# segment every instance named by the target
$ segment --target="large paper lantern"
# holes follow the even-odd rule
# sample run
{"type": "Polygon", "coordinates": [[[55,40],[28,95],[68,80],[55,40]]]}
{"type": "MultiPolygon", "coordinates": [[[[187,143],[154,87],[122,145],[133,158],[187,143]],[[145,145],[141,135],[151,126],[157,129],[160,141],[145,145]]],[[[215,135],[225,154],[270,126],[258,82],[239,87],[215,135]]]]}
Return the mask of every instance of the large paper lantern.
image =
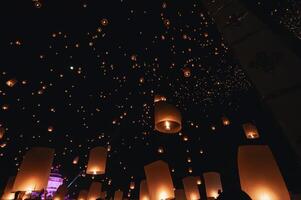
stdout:
{"type": "Polygon", "coordinates": [[[220,192],[222,192],[222,186],[220,178],[220,174],[216,172],[208,172],[203,174],[205,185],[206,192],[207,198],[216,199],[219,195],[220,192]]]}
{"type": "Polygon", "coordinates": [[[250,139],[256,139],[260,137],[259,134],[259,133],[256,126],[254,124],[250,123],[246,123],[242,125],[243,127],[243,129],[247,138],[250,139]]]}
{"type": "Polygon", "coordinates": [[[197,178],[192,176],[189,176],[182,179],[182,180],[185,192],[186,198],[188,200],[198,200],[200,199],[200,195],[197,183],[197,178]]]}
{"type": "Polygon", "coordinates": [[[102,185],[100,182],[92,182],[89,189],[87,197],[87,200],[97,200],[95,199],[100,198],[101,195],[102,185]]]}
{"type": "Polygon", "coordinates": [[[87,200],[88,192],[87,190],[81,190],[79,193],[77,200],[87,200]]]}
{"type": "Polygon", "coordinates": [[[106,148],[102,147],[96,147],[92,149],[91,150],[89,156],[89,160],[86,172],[87,174],[91,174],[95,175],[104,174],[105,172],[106,166],[107,152],[106,148]]]}
{"type": "Polygon", "coordinates": [[[140,187],[139,200],[150,200],[150,197],[148,189],[146,180],[142,180],[140,183],[140,187]]]}
{"type": "Polygon", "coordinates": [[[242,190],[246,192],[253,200],[290,200],[290,196],[283,178],[277,164],[271,151],[269,147],[264,145],[248,145],[246,146],[240,146],[238,152],[238,166],[241,186],[242,190]]]}
{"type": "Polygon", "coordinates": [[[13,186],[15,179],[15,177],[10,177],[8,180],[2,196],[1,199],[2,200],[13,200],[15,198],[15,194],[12,192],[13,186]]]}
{"type": "Polygon", "coordinates": [[[25,155],[21,164],[20,169],[16,177],[13,188],[13,191],[23,191],[29,193],[33,191],[40,191],[47,188],[48,181],[54,156],[54,150],[49,148],[38,147],[34,147],[28,151],[25,155]]]}
{"type": "Polygon", "coordinates": [[[68,189],[66,185],[64,184],[63,184],[59,186],[53,198],[53,200],[64,200],[66,195],[67,195],[68,191],[68,189]]]}
{"type": "Polygon", "coordinates": [[[155,103],[155,118],[154,116],[155,122],[155,129],[160,132],[165,133],[170,133],[168,134],[175,133],[176,133],[180,131],[182,127],[182,123],[181,120],[182,120],[180,111],[174,106],[163,101],[158,101],[160,102],[155,103]]]}
{"type": "Polygon", "coordinates": [[[116,192],[115,190],[114,196],[114,200],[123,200],[123,192],[121,190],[117,190],[116,192]]]}
{"type": "Polygon", "coordinates": [[[175,197],[174,192],[174,187],[168,164],[163,161],[159,160],[159,161],[154,162],[145,166],[144,169],[145,172],[148,189],[151,199],[152,200],[154,200],[171,199],[175,197]]]}
{"type": "Polygon", "coordinates": [[[175,192],[175,200],[188,200],[186,198],[185,191],[182,189],[176,189],[175,192]]]}

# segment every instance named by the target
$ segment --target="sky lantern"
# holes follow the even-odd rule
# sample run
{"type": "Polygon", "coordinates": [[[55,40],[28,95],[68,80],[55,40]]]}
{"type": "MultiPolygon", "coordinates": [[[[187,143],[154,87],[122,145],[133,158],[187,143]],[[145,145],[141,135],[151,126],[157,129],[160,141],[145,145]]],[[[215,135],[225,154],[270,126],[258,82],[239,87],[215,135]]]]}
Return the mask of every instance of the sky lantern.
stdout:
{"type": "Polygon", "coordinates": [[[149,192],[148,189],[146,180],[142,180],[140,183],[140,187],[139,200],[150,200],[149,192]]]}
{"type": "Polygon", "coordinates": [[[89,156],[89,160],[86,172],[88,174],[98,175],[106,173],[105,172],[106,166],[107,152],[106,148],[102,147],[96,147],[92,149],[91,148],[89,156]]]}
{"type": "Polygon", "coordinates": [[[9,87],[14,87],[17,82],[17,80],[15,79],[10,79],[6,81],[6,85],[9,87]]]}
{"type": "Polygon", "coordinates": [[[154,200],[170,199],[175,198],[174,191],[174,187],[168,164],[165,162],[161,160],[159,160],[145,166],[144,167],[148,189],[151,199],[154,200]]]}
{"type": "Polygon", "coordinates": [[[189,67],[185,67],[182,69],[184,77],[189,78],[191,75],[191,69],[189,67]]]}
{"type": "Polygon", "coordinates": [[[238,167],[241,186],[242,190],[246,192],[253,200],[290,200],[289,193],[279,168],[269,147],[265,145],[247,145],[245,146],[240,146],[238,152],[238,167]]]}
{"type": "Polygon", "coordinates": [[[131,181],[133,182],[130,182],[130,189],[133,190],[135,189],[135,182],[131,181]]]}
{"type": "Polygon", "coordinates": [[[87,200],[88,192],[87,190],[81,190],[79,193],[77,200],[87,200]]]}
{"type": "Polygon", "coordinates": [[[178,200],[188,200],[186,198],[185,191],[182,189],[176,189],[175,192],[175,199],[178,200]]]}
{"type": "Polygon", "coordinates": [[[48,181],[54,156],[54,150],[50,148],[40,147],[34,147],[29,150],[25,155],[21,164],[20,169],[17,174],[13,187],[13,191],[21,191],[29,193],[33,191],[40,191],[47,188],[48,181]]]}
{"type": "Polygon", "coordinates": [[[68,189],[66,185],[64,184],[63,184],[59,186],[53,198],[53,200],[64,200],[66,195],[67,195],[68,191],[68,189]]]}
{"type": "Polygon", "coordinates": [[[196,176],[195,178],[196,178],[197,185],[201,185],[202,183],[200,176],[196,176]]]}
{"type": "Polygon", "coordinates": [[[259,133],[256,126],[252,123],[248,122],[250,123],[246,123],[242,125],[243,127],[243,129],[247,138],[250,139],[256,139],[260,137],[259,134],[259,133]]]}
{"type": "Polygon", "coordinates": [[[162,101],[166,101],[167,99],[165,96],[161,95],[155,95],[154,99],[154,103],[156,103],[162,101]]]}
{"type": "Polygon", "coordinates": [[[203,174],[205,185],[207,198],[216,199],[219,195],[220,192],[222,192],[222,186],[220,176],[220,174],[216,172],[208,172],[203,174]]]}
{"type": "Polygon", "coordinates": [[[173,133],[177,133],[181,130],[182,126],[182,119],[180,111],[174,106],[163,101],[158,101],[160,102],[155,103],[155,118],[154,116],[155,122],[155,129],[160,132],[165,133],[171,134],[173,133]]]}
{"type": "Polygon", "coordinates": [[[1,140],[4,136],[5,132],[5,128],[4,127],[0,127],[0,138],[1,140]]]}
{"type": "Polygon", "coordinates": [[[230,122],[229,118],[228,118],[224,116],[222,118],[222,124],[225,126],[229,126],[231,122],[230,122]]]}
{"type": "Polygon", "coordinates": [[[87,200],[97,200],[95,199],[100,198],[101,195],[102,185],[100,182],[92,182],[89,189],[87,197],[87,200]]]}
{"type": "Polygon", "coordinates": [[[73,163],[75,165],[77,165],[79,161],[79,156],[76,156],[73,160],[72,164],[73,163]]]}
{"type": "Polygon", "coordinates": [[[116,192],[115,190],[114,196],[114,200],[123,200],[123,192],[121,190],[117,190],[116,192]]]}
{"type": "Polygon", "coordinates": [[[198,200],[200,199],[200,195],[197,183],[197,178],[193,176],[188,176],[182,179],[182,180],[186,197],[187,200],[198,200]]]}
{"type": "Polygon", "coordinates": [[[15,177],[10,177],[7,182],[6,186],[3,192],[3,194],[1,198],[1,200],[13,200],[15,198],[15,194],[12,192],[13,188],[14,180],[15,182],[15,177]]]}

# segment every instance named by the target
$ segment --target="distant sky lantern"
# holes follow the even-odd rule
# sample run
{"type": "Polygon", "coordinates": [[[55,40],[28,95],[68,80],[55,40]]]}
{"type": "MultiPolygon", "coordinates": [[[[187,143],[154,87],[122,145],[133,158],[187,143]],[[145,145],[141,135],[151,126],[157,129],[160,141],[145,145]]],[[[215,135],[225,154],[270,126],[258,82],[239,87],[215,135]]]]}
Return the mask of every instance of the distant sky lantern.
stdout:
{"type": "Polygon", "coordinates": [[[114,196],[114,200],[123,200],[123,192],[121,190],[117,190],[116,192],[115,190],[114,196]]]}
{"type": "Polygon", "coordinates": [[[54,195],[53,200],[64,200],[66,195],[67,195],[68,191],[68,189],[66,185],[64,184],[63,184],[59,186],[55,194],[54,195]]]}
{"type": "Polygon", "coordinates": [[[160,101],[166,101],[167,99],[165,96],[161,95],[155,95],[154,100],[155,104],[156,103],[160,101]]]}
{"type": "Polygon", "coordinates": [[[225,127],[226,126],[230,125],[231,122],[230,122],[229,118],[228,118],[224,116],[222,118],[222,123],[225,127]]]}
{"type": "Polygon", "coordinates": [[[201,185],[202,183],[200,176],[196,176],[197,185],[201,185]]]}
{"type": "Polygon", "coordinates": [[[103,26],[107,26],[109,22],[108,21],[106,18],[102,18],[104,19],[101,19],[101,25],[103,26]]]}
{"type": "Polygon", "coordinates": [[[9,87],[14,87],[17,82],[17,80],[15,79],[11,79],[6,81],[6,85],[9,87]]]}
{"type": "Polygon", "coordinates": [[[200,199],[200,195],[197,183],[197,178],[193,176],[188,176],[182,179],[182,180],[186,197],[187,200],[198,200],[200,199]]]}
{"type": "Polygon", "coordinates": [[[220,174],[216,172],[208,172],[203,174],[205,185],[207,198],[215,199],[219,196],[219,192],[222,192],[222,186],[220,176],[220,174]]]}
{"type": "Polygon", "coordinates": [[[86,172],[88,174],[97,175],[104,174],[105,172],[106,166],[107,152],[106,148],[102,147],[96,147],[92,149],[91,148],[89,156],[89,160],[86,172]]]}
{"type": "Polygon", "coordinates": [[[140,183],[140,187],[139,200],[150,200],[150,197],[148,189],[146,180],[142,180],[140,183]]]}
{"type": "Polygon", "coordinates": [[[87,197],[87,200],[95,200],[99,198],[100,198],[101,194],[102,187],[102,183],[98,182],[92,182],[89,189],[87,197]]]}
{"type": "Polygon", "coordinates": [[[39,147],[34,147],[29,150],[25,155],[21,164],[20,169],[17,174],[13,187],[13,191],[25,191],[23,192],[40,191],[47,188],[48,181],[54,156],[54,150],[49,148],[39,147]]]}
{"type": "Polygon", "coordinates": [[[15,178],[16,177],[10,177],[8,180],[2,196],[1,199],[2,200],[13,200],[15,196],[15,194],[11,191],[13,190],[13,186],[15,178]]]}
{"type": "Polygon", "coordinates": [[[133,190],[135,189],[135,182],[131,181],[133,182],[130,182],[130,189],[133,190]]]}
{"type": "Polygon", "coordinates": [[[243,129],[247,138],[250,139],[256,139],[260,137],[259,134],[259,133],[256,126],[254,124],[250,123],[246,123],[242,125],[243,127],[243,129]]]}
{"type": "Polygon", "coordinates": [[[181,130],[182,126],[182,119],[180,111],[174,106],[162,101],[155,103],[155,129],[160,132],[170,134],[177,133],[181,130]]]}
{"type": "Polygon", "coordinates": [[[246,192],[253,200],[290,200],[289,193],[279,168],[269,147],[264,145],[247,145],[245,146],[240,146],[238,152],[238,166],[241,186],[242,190],[246,192]]]}
{"type": "Polygon", "coordinates": [[[162,200],[175,198],[174,191],[174,187],[168,164],[165,162],[160,160],[155,162],[154,162],[145,166],[144,169],[145,172],[148,189],[151,199],[152,200],[162,200]]]}
{"type": "Polygon", "coordinates": [[[4,127],[0,127],[0,141],[4,136],[5,132],[5,128],[4,127]]]}
{"type": "Polygon", "coordinates": [[[77,200],[87,200],[88,192],[87,190],[81,190],[79,193],[77,200]]]}
{"type": "Polygon", "coordinates": [[[176,189],[175,192],[175,199],[178,200],[188,200],[186,198],[185,191],[182,189],[176,189]]]}
{"type": "Polygon", "coordinates": [[[77,165],[79,161],[79,156],[76,156],[73,160],[72,164],[73,163],[75,165],[77,165]]]}
{"type": "Polygon", "coordinates": [[[189,78],[191,75],[191,69],[189,67],[185,67],[182,69],[184,77],[189,78]]]}
{"type": "Polygon", "coordinates": [[[53,126],[48,126],[47,132],[48,131],[49,132],[53,132],[54,130],[53,126]]]}

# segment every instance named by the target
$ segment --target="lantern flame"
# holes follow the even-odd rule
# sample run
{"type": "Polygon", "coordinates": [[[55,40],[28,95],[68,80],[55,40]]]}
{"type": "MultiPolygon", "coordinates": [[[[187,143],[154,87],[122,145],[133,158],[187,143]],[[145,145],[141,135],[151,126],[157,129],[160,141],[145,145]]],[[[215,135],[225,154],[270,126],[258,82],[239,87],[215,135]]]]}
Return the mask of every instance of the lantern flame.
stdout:
{"type": "Polygon", "coordinates": [[[165,121],[164,124],[166,130],[171,130],[171,123],[169,121],[165,121]]]}

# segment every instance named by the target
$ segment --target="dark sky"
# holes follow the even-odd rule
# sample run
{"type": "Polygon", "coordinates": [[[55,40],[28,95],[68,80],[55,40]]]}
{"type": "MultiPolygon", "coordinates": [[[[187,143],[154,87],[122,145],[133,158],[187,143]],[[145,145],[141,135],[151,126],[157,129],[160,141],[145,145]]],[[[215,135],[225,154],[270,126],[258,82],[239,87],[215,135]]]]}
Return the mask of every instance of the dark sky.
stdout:
{"type": "MultiPolygon", "coordinates": [[[[134,180],[137,185],[145,178],[143,168],[145,164],[161,159],[166,160],[174,171],[173,176],[175,185],[180,188],[182,178],[189,174],[188,169],[193,168],[192,175],[200,175],[205,171],[221,171],[225,187],[232,184],[237,184],[236,159],[237,145],[242,144],[269,144],[274,151],[291,189],[296,189],[295,160],[286,141],[261,103],[246,76],[199,1],[166,1],[122,0],[101,1],[93,0],[41,0],[42,8],[37,8],[31,0],[7,1],[1,4],[1,17],[0,104],[0,125],[6,129],[0,151],[1,177],[0,181],[1,191],[9,176],[15,175],[25,152],[32,146],[45,146],[54,148],[56,152],[54,167],[58,167],[68,183],[85,167],[90,147],[111,145],[107,166],[107,174],[93,179],[103,181],[106,189],[110,192],[120,188],[127,194],[130,181],[134,180]],[[153,98],[155,94],[162,94],[167,97],[167,101],[178,107],[183,116],[183,129],[180,134],[168,136],[153,130],[153,98]],[[241,124],[250,121],[255,123],[260,131],[261,139],[249,142],[244,136],[241,124]],[[232,121],[230,126],[224,127],[221,122],[221,116],[226,116],[232,121]],[[6,80],[16,79],[17,83],[12,87],[6,86],[6,80]],[[191,77],[184,77],[183,69],[190,69],[191,77]],[[79,165],[73,165],[71,161],[79,155],[79,165]],[[164,148],[164,153],[158,154],[159,147],[164,148]],[[189,137],[188,141],[183,140],[184,136],[189,137]],[[186,158],[191,158],[192,162],[188,163],[186,158]],[[215,132],[210,128],[216,126],[215,132]]],[[[87,188],[92,180],[92,176],[80,177],[71,188],[72,193],[87,188]]],[[[136,198],[139,190],[133,190],[132,197],[136,198]]]]}

